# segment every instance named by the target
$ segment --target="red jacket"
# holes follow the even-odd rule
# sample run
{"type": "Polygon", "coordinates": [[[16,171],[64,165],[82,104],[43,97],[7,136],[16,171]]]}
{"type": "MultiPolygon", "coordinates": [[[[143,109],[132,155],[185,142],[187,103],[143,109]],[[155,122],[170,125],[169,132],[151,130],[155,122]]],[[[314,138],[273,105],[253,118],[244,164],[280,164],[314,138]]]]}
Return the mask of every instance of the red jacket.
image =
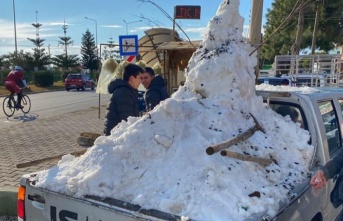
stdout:
{"type": "Polygon", "coordinates": [[[20,80],[21,82],[24,78],[24,73],[20,70],[15,70],[17,71],[12,71],[7,75],[9,76],[5,77],[5,81],[13,81],[17,83],[19,83],[17,82],[21,83],[20,80]]]}

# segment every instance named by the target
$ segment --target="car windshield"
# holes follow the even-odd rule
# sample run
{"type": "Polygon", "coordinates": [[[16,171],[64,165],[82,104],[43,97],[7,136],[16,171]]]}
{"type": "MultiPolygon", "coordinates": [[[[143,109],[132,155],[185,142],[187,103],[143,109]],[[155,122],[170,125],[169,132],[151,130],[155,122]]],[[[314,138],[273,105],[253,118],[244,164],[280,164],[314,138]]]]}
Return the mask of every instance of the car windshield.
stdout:
{"type": "Polygon", "coordinates": [[[66,78],[71,79],[78,79],[82,77],[79,75],[68,75],[68,77],[66,78]]]}

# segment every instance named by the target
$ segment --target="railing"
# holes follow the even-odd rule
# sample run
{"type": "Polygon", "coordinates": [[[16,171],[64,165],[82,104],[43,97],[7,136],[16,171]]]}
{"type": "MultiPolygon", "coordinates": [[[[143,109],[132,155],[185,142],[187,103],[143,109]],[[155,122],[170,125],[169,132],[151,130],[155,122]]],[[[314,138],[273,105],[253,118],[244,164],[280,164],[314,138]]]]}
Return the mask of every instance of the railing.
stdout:
{"type": "Polygon", "coordinates": [[[341,54],[334,55],[324,54],[319,54],[317,55],[281,55],[275,56],[275,61],[274,65],[275,75],[279,76],[284,75],[288,75],[293,79],[297,79],[301,75],[310,75],[311,79],[310,86],[318,86],[317,80],[323,76],[325,80],[325,84],[329,86],[338,86],[340,78],[341,64],[341,54]]]}

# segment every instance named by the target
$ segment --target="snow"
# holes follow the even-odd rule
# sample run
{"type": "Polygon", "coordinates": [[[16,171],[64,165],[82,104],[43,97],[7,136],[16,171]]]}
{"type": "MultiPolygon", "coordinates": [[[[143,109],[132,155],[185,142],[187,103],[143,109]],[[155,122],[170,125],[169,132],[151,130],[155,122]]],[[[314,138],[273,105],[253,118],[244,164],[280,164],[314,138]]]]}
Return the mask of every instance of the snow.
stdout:
{"type": "Polygon", "coordinates": [[[266,91],[283,92],[298,92],[306,94],[313,93],[318,91],[318,89],[306,86],[299,87],[283,86],[275,86],[267,84],[262,84],[260,85],[256,85],[256,90],[266,91]]]}
{"type": "MultiPolygon", "coordinates": [[[[77,197],[82,197],[86,194],[119,199],[140,205],[146,209],[155,209],[198,220],[234,221],[247,220],[257,214],[267,213],[272,216],[277,212],[280,202],[287,200],[287,191],[305,179],[314,148],[308,144],[309,133],[290,120],[289,116],[282,117],[263,104],[263,99],[255,95],[255,85],[254,67],[256,63],[256,55],[248,56],[253,49],[242,37],[243,19],[238,13],[239,0],[222,1],[215,17],[209,23],[202,45],[194,54],[189,63],[185,85],[180,87],[170,98],[164,101],[152,111],[140,118],[131,117],[117,126],[108,137],[102,136],[97,139],[94,145],[83,156],[76,158],[70,155],[64,156],[55,167],[38,173],[36,185],[77,197]],[[230,147],[230,151],[248,154],[262,158],[273,159],[277,162],[265,167],[257,163],[233,159],[216,153],[210,156],[206,154],[206,148],[230,139],[254,126],[252,114],[264,130],[257,131],[248,139],[230,147]],[[248,196],[255,192],[255,196],[248,196]]],[[[274,87],[268,90],[280,90],[287,89],[274,87]]],[[[311,89],[301,88],[305,92],[311,93],[311,89]]],[[[264,84],[260,88],[269,89],[264,84]]]]}

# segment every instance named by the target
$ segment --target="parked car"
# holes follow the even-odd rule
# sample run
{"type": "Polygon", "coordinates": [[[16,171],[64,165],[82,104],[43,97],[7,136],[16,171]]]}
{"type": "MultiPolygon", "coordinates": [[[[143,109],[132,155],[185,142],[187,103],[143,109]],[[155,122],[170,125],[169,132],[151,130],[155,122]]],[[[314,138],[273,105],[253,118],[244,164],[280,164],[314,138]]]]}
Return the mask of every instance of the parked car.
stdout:
{"type": "Polygon", "coordinates": [[[80,89],[84,91],[87,88],[89,88],[94,91],[95,83],[91,77],[89,75],[81,73],[70,73],[65,80],[65,85],[66,91],[69,91],[71,89],[75,89],[80,90],[80,89]]]}

